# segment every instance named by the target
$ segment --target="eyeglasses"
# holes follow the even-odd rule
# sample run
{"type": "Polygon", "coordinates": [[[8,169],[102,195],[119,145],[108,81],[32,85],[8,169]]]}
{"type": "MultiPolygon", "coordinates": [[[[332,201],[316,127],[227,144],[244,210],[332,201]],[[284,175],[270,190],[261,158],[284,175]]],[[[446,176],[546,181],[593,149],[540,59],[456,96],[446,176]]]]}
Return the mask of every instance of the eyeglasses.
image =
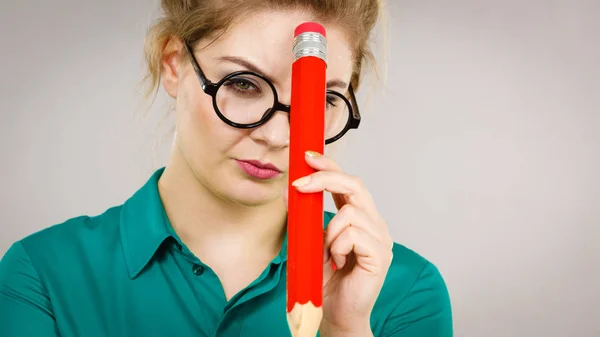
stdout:
{"type": "MultiPolygon", "coordinates": [[[[216,113],[221,120],[232,127],[245,129],[257,127],[265,123],[278,111],[290,113],[290,106],[279,103],[277,92],[272,82],[264,76],[250,71],[240,71],[229,74],[216,83],[214,83],[207,79],[200,67],[190,45],[185,43],[186,50],[204,92],[213,97],[213,107],[216,113]]],[[[348,87],[349,99],[341,93],[327,89],[325,107],[325,143],[330,144],[344,136],[351,129],[357,129],[360,123],[361,118],[352,86],[348,87]]]]}

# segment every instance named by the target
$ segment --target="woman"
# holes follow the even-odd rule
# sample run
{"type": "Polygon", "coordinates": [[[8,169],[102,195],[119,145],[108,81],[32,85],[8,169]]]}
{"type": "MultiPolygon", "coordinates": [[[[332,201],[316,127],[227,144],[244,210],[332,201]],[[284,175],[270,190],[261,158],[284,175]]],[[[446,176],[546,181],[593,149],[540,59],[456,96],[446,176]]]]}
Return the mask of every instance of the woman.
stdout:
{"type": "MultiPolygon", "coordinates": [[[[286,197],[289,128],[287,111],[274,111],[265,120],[264,96],[289,105],[293,30],[304,21],[320,21],[326,26],[328,45],[328,114],[326,137],[331,143],[346,132],[345,124],[357,108],[352,91],[358,87],[361,67],[368,55],[368,37],[381,8],[378,0],[334,0],[208,1],[162,0],[164,16],[150,31],[146,51],[151,89],[161,86],[174,100],[177,133],[168,164],[154,174],[142,188],[125,203],[98,216],[74,218],[34,234],[12,245],[0,263],[0,323],[5,337],[22,336],[285,336],[290,334],[285,312],[286,282],[286,197]],[[265,122],[248,129],[238,126],[261,120],[265,122]]],[[[325,214],[324,295],[321,337],[366,336],[448,337],[452,335],[451,312],[447,290],[437,269],[422,257],[391,240],[385,220],[379,215],[370,195],[359,179],[347,175],[331,158],[309,151],[305,160],[318,172],[293,183],[300,192],[331,191],[339,212],[325,214]]]]}

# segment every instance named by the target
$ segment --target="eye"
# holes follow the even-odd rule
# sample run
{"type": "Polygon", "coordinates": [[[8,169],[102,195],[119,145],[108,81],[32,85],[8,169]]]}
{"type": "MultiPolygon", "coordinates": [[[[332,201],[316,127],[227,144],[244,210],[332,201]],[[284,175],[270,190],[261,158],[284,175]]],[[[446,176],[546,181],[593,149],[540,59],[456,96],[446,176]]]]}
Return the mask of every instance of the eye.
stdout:
{"type": "Polygon", "coordinates": [[[242,77],[235,77],[229,79],[223,83],[224,91],[223,93],[227,92],[231,94],[237,95],[239,97],[259,97],[263,95],[262,89],[267,86],[267,85],[258,78],[254,78],[251,76],[246,76],[242,77]]]}
{"type": "Polygon", "coordinates": [[[333,95],[327,95],[326,100],[326,107],[327,109],[338,106],[336,104],[337,101],[338,103],[339,99],[337,96],[333,95]]]}
{"type": "Polygon", "coordinates": [[[242,78],[234,78],[229,80],[224,83],[224,86],[228,87],[233,86],[235,90],[246,91],[256,89],[256,86],[249,80],[242,78]]]}
{"type": "Polygon", "coordinates": [[[236,87],[241,90],[247,90],[251,88],[252,88],[253,85],[249,82],[242,79],[240,79],[235,82],[236,87]]]}

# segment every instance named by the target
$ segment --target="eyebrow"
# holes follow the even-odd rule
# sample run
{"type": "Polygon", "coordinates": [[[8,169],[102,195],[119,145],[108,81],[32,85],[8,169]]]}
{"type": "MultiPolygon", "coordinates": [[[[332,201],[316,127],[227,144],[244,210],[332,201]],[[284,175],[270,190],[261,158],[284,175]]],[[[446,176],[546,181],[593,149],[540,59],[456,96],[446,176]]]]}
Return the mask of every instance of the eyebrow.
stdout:
{"type": "Polygon", "coordinates": [[[252,63],[242,58],[233,56],[224,56],[219,58],[220,61],[224,61],[236,64],[241,66],[252,72],[254,72],[262,75],[270,79],[270,77],[266,75],[267,73],[252,63]]]}
{"type": "Polygon", "coordinates": [[[338,87],[342,89],[346,89],[348,88],[348,84],[345,82],[341,80],[332,80],[327,82],[327,87],[329,88],[334,87],[338,87]]]}
{"type": "MultiPolygon", "coordinates": [[[[240,57],[232,56],[224,56],[219,58],[220,61],[224,61],[236,64],[241,66],[252,72],[260,74],[266,77],[271,81],[271,77],[266,75],[267,73],[257,66],[250,62],[240,57]]],[[[334,80],[327,81],[327,88],[338,87],[342,89],[348,88],[348,83],[338,79],[334,80]]]]}

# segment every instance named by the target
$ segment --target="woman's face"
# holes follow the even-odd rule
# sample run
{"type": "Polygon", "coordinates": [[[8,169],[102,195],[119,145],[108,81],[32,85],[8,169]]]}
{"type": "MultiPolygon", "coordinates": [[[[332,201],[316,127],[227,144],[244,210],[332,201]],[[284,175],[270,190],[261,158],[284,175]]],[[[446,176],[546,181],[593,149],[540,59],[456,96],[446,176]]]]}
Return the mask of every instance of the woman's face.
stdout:
{"type": "MultiPolygon", "coordinates": [[[[211,97],[204,92],[182,45],[178,45],[179,51],[164,60],[163,84],[168,94],[176,99],[176,122],[177,134],[170,162],[186,166],[201,184],[220,197],[235,203],[249,206],[266,204],[281,198],[284,188],[287,184],[289,139],[289,123],[287,113],[279,111],[266,123],[254,129],[238,129],[225,124],[215,113],[211,97]],[[246,161],[255,161],[264,165],[270,164],[277,168],[276,172],[260,171],[246,161]]],[[[283,12],[265,12],[246,17],[225,34],[215,41],[202,41],[194,47],[194,54],[207,79],[216,83],[231,72],[251,70],[269,78],[274,84],[280,102],[290,105],[291,88],[293,32],[303,22],[315,20],[307,11],[288,11],[283,12]]],[[[351,50],[345,35],[334,26],[325,26],[327,31],[328,53],[327,81],[350,82],[353,67],[351,50]]],[[[330,89],[345,93],[348,87],[330,87],[330,89]]],[[[247,84],[238,84],[243,90],[247,84]]]]}

